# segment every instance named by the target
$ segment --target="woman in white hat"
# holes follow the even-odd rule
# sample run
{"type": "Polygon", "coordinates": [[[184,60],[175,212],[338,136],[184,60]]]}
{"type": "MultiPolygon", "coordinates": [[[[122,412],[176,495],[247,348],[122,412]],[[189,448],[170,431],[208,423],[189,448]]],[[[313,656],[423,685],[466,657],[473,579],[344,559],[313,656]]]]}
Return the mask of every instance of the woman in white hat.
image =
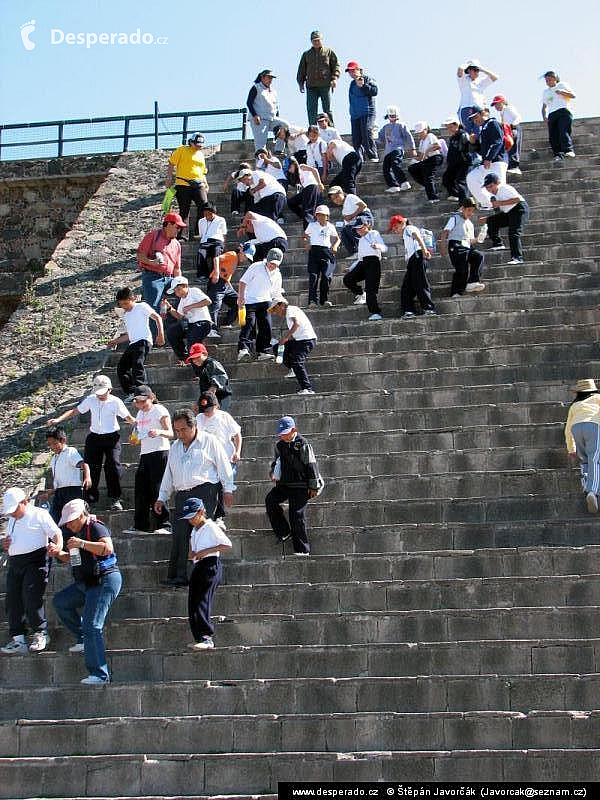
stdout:
{"type": "Polygon", "coordinates": [[[49,553],[61,561],[71,563],[75,582],[56,594],[53,599],[54,608],[62,622],[74,635],[76,643],[68,649],[73,653],[83,652],[89,675],[80,682],[87,685],[101,686],[111,682],[106,661],[103,628],[106,617],[113,602],[120,592],[122,581],[109,529],[92,516],[84,499],[74,499],[64,506],[59,523],[66,540],[66,550],[59,546],[50,546],[49,553]]]}
{"type": "Polygon", "coordinates": [[[435,183],[436,172],[443,162],[440,140],[432,133],[427,121],[420,121],[415,124],[413,131],[418,139],[417,162],[409,165],[408,170],[413,179],[425,188],[427,198],[430,203],[436,203],[440,201],[435,183]]]}
{"type": "Polygon", "coordinates": [[[571,390],[576,396],[569,409],[565,430],[565,437],[567,449],[570,458],[574,461],[578,459],[580,463],[582,487],[586,495],[586,503],[589,513],[598,513],[598,496],[600,492],[600,394],[593,379],[578,380],[571,390]]]}

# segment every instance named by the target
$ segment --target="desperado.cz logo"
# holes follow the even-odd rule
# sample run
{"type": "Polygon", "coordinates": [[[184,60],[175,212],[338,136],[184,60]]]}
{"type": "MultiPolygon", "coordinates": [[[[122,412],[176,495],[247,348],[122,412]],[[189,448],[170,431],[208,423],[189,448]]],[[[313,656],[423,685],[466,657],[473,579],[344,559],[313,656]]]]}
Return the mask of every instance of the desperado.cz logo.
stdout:
{"type": "MultiPolygon", "coordinates": [[[[95,45],[149,45],[153,44],[166,45],[169,37],[156,37],[150,33],[142,33],[139,27],[136,31],[129,33],[120,32],[102,33],[87,32],[67,33],[59,29],[50,29],[50,45],[85,45],[88,49],[95,45]]],[[[20,33],[24,47],[28,50],[33,50],[36,45],[30,38],[31,34],[35,31],[35,19],[21,25],[20,33]]]]}

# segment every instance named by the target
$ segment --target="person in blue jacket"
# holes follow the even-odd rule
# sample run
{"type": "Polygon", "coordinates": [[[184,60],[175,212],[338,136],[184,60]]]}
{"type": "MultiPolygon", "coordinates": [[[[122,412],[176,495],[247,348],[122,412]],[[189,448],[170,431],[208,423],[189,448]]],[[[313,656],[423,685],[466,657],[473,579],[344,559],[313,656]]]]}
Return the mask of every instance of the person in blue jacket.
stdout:
{"type": "Polygon", "coordinates": [[[373,129],[376,115],[375,98],[378,92],[378,87],[368,75],[364,74],[362,69],[356,61],[349,61],[345,70],[352,79],[349,88],[349,110],[351,121],[352,146],[365,158],[374,162],[379,161],[376,147],[373,137],[373,129]]]}
{"type": "Polygon", "coordinates": [[[477,143],[482,163],[471,170],[467,176],[467,184],[470,195],[474,197],[480,207],[487,210],[491,210],[491,197],[489,192],[483,188],[483,182],[486,175],[492,173],[498,175],[501,184],[506,183],[507,162],[504,145],[504,136],[503,131],[498,121],[489,115],[489,110],[478,106],[473,109],[472,117],[480,129],[479,135],[471,134],[471,140],[473,144],[477,143]]]}

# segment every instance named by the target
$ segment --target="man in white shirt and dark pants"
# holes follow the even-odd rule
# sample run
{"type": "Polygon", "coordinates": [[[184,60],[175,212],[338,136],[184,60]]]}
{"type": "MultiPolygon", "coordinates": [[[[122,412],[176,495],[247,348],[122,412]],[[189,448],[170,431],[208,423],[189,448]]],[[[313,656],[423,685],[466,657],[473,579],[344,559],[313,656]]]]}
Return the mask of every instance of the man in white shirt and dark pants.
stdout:
{"type": "Polygon", "coordinates": [[[209,276],[213,270],[213,263],[215,258],[223,253],[225,237],[227,233],[227,227],[225,219],[217,214],[216,206],[212,203],[208,202],[202,206],[202,216],[199,220],[198,227],[200,241],[198,249],[196,266],[197,276],[203,289],[207,286],[209,276]]]}
{"type": "Polygon", "coordinates": [[[543,92],[542,105],[542,118],[547,122],[549,139],[554,156],[554,161],[558,163],[563,161],[565,157],[574,158],[575,154],[571,136],[573,115],[569,109],[569,102],[576,97],[571,88],[565,83],[560,81],[558,74],[551,69],[543,75],[548,89],[543,92]]]}
{"type": "Polygon", "coordinates": [[[25,619],[33,632],[33,638],[28,650],[39,653],[45,649],[49,641],[43,600],[48,578],[48,561],[47,548],[50,540],[62,549],[62,533],[46,510],[31,505],[24,491],[16,486],[3,493],[2,514],[9,517],[6,536],[3,540],[3,549],[8,552],[8,568],[6,580],[6,605],[11,640],[0,651],[6,654],[21,654],[27,652],[25,619]]]}
{"type": "Polygon", "coordinates": [[[498,175],[492,173],[485,176],[483,187],[492,194],[491,204],[496,213],[487,217],[488,235],[492,242],[491,250],[503,250],[504,246],[499,235],[500,228],[507,227],[511,254],[511,259],[507,264],[521,264],[524,260],[521,238],[524,226],[529,220],[529,207],[525,200],[512,185],[502,184],[498,175]]]}
{"type": "Polygon", "coordinates": [[[317,338],[315,331],[307,316],[299,307],[290,305],[284,297],[278,296],[269,309],[269,313],[273,313],[285,319],[288,329],[286,333],[279,339],[279,347],[283,347],[283,363],[290,371],[286,377],[296,377],[300,386],[299,395],[310,395],[315,394],[305,366],[306,358],[314,348],[317,338]]]}
{"type": "Polygon", "coordinates": [[[234,481],[231,463],[221,443],[212,435],[198,431],[194,412],[183,408],[173,415],[173,428],[177,441],[171,446],[166,467],[155,506],[155,512],[160,515],[172,494],[176,498],[172,526],[172,542],[168,568],[168,578],[160,583],[172,586],[187,586],[187,561],[191,528],[188,522],[181,518],[184,503],[191,497],[201,498],[206,508],[207,516],[214,520],[218,505],[219,483],[223,486],[223,501],[226,508],[233,504],[234,481]]]}

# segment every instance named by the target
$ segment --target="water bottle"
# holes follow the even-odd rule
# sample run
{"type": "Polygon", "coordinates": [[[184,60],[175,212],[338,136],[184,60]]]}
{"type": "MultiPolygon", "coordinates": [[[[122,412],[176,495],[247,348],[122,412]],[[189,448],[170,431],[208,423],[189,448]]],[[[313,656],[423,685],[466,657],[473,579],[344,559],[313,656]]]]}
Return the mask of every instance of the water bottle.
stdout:
{"type": "Polygon", "coordinates": [[[167,319],[168,313],[168,307],[169,303],[166,299],[162,299],[160,305],[160,315],[163,320],[167,319]]]}
{"type": "Polygon", "coordinates": [[[82,562],[81,556],[80,549],[75,547],[69,549],[69,558],[71,567],[76,567],[81,566],[82,562]]]}
{"type": "Polygon", "coordinates": [[[488,232],[488,228],[487,224],[483,224],[481,227],[477,237],[477,241],[480,245],[481,244],[485,241],[488,232]]]}
{"type": "Polygon", "coordinates": [[[238,323],[240,327],[243,327],[246,323],[246,310],[245,306],[241,306],[238,311],[238,323]]]}
{"type": "Polygon", "coordinates": [[[277,348],[275,362],[277,364],[282,364],[283,362],[283,353],[284,349],[283,346],[278,346],[277,348]]]}
{"type": "Polygon", "coordinates": [[[164,265],[165,261],[164,257],[161,252],[156,252],[154,258],[155,261],[159,264],[164,265]]]}

